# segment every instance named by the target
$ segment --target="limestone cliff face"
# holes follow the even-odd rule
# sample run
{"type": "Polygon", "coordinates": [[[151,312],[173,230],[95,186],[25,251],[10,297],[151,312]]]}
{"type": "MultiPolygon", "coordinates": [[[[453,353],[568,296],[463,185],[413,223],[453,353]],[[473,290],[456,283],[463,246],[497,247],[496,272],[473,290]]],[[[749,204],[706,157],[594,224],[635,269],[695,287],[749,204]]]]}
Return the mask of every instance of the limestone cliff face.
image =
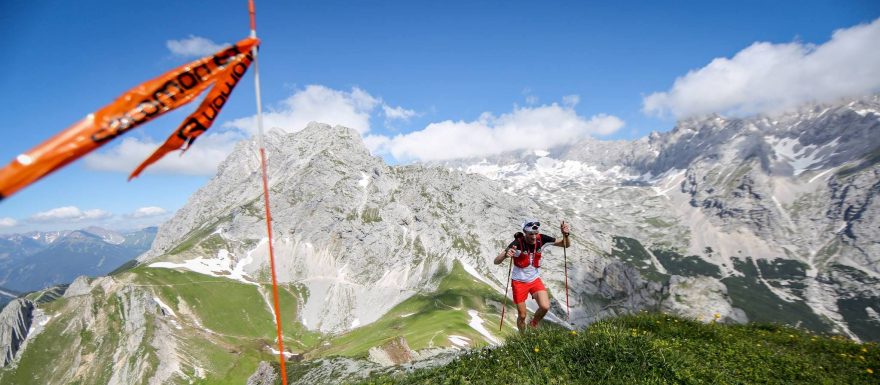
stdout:
{"type": "Polygon", "coordinates": [[[35,308],[34,303],[26,299],[15,299],[8,304],[0,313],[0,354],[0,367],[4,367],[12,363],[28,334],[33,318],[33,313],[35,308]]]}

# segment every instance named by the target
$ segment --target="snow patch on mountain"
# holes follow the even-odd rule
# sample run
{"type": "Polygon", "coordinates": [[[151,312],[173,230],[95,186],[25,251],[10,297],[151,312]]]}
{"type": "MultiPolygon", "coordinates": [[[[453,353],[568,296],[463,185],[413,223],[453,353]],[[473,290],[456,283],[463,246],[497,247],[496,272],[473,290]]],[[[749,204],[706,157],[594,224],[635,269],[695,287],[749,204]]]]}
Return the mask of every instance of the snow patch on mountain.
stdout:
{"type": "Polygon", "coordinates": [[[481,334],[491,345],[495,346],[500,345],[500,340],[491,334],[483,325],[483,320],[479,316],[479,312],[472,309],[467,312],[471,317],[469,322],[469,326],[481,334]]]}
{"type": "Polygon", "coordinates": [[[158,305],[168,314],[176,318],[177,316],[170,306],[169,306],[162,301],[162,300],[155,296],[153,296],[153,299],[156,303],[158,305]]]}
{"type": "Polygon", "coordinates": [[[880,111],[872,109],[858,109],[853,111],[862,116],[866,116],[870,114],[872,115],[876,115],[880,116],[880,111]]]}
{"type": "Polygon", "coordinates": [[[821,146],[812,145],[802,146],[798,138],[781,138],[770,136],[764,138],[772,147],[775,153],[779,156],[792,167],[794,176],[797,176],[806,171],[813,169],[813,166],[822,163],[830,155],[829,151],[835,148],[839,143],[839,137],[828,143],[821,146]]]}
{"type": "Polygon", "coordinates": [[[462,336],[454,335],[450,335],[449,334],[448,339],[453,345],[460,347],[466,347],[470,345],[470,339],[466,337],[462,336]]]}
{"type": "Polygon", "coordinates": [[[229,251],[222,249],[219,250],[216,258],[204,258],[200,257],[179,263],[167,262],[157,262],[149,264],[147,267],[176,269],[180,268],[206,275],[232,279],[244,283],[255,285],[259,285],[259,283],[253,281],[245,271],[246,266],[253,260],[250,257],[236,263],[233,267],[233,261],[230,257],[229,251]]]}

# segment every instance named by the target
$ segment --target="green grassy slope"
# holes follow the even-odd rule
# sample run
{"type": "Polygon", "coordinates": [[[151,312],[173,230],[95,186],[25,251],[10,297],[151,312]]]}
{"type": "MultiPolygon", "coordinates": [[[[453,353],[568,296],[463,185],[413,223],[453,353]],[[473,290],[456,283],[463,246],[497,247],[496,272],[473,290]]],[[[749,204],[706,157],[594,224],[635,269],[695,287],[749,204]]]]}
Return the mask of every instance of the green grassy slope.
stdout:
{"type": "MultiPolygon", "coordinates": [[[[267,348],[276,348],[274,315],[266,302],[271,300],[271,285],[264,285],[260,287],[228,279],[208,276],[192,272],[160,268],[137,267],[131,271],[134,283],[148,288],[176,313],[178,322],[182,329],[177,333],[187,354],[206,364],[204,384],[239,384],[244,382],[254,371],[261,360],[270,362],[278,359],[267,348]]],[[[298,321],[298,299],[301,294],[295,286],[281,284],[279,293],[285,348],[297,353],[312,348],[321,340],[319,334],[307,331],[298,321]]]]}
{"type": "MultiPolygon", "coordinates": [[[[180,367],[186,378],[174,378],[173,383],[216,384],[241,384],[253,373],[260,361],[276,362],[277,358],[268,348],[276,348],[274,314],[270,311],[271,285],[254,285],[182,270],[137,266],[113,276],[117,283],[107,292],[99,288],[84,296],[57,299],[40,305],[52,317],[41,334],[32,339],[19,364],[14,368],[0,369],[0,383],[31,384],[62,383],[72,371],[78,373],[72,381],[81,384],[105,384],[112,374],[108,365],[91,365],[87,362],[111,362],[126,333],[123,326],[126,322],[123,301],[136,293],[149,302],[146,307],[156,306],[148,299],[156,298],[169,307],[174,314],[146,314],[145,334],[138,355],[154,372],[159,359],[150,342],[159,323],[165,323],[177,344],[179,357],[185,357],[180,367]]],[[[475,347],[485,346],[486,342],[481,334],[468,325],[472,321],[468,310],[476,310],[484,321],[483,326],[500,339],[515,332],[511,323],[515,312],[508,302],[508,323],[503,332],[498,332],[500,294],[470,275],[456,261],[451,271],[438,276],[440,282],[437,291],[418,294],[399,304],[378,321],[341,335],[324,335],[309,331],[300,323],[299,305],[307,293],[298,285],[281,285],[279,291],[285,348],[308,359],[335,356],[365,358],[370,348],[402,335],[413,350],[450,346],[449,335],[467,336],[475,347]]]]}
{"type": "Polygon", "coordinates": [[[405,338],[411,349],[416,350],[432,347],[444,347],[452,345],[448,339],[449,334],[467,337],[477,346],[485,345],[484,338],[475,330],[468,325],[471,319],[468,310],[477,310],[484,326],[495,337],[502,338],[515,332],[511,322],[516,313],[510,302],[507,302],[506,325],[503,331],[499,333],[500,311],[497,307],[487,305],[487,299],[502,303],[503,296],[469,274],[456,261],[451,272],[443,278],[436,291],[417,294],[397,305],[377,321],[329,340],[329,345],[323,346],[309,353],[307,357],[341,356],[354,357],[365,357],[370,347],[381,345],[394,338],[401,336],[405,338]]]}
{"type": "Polygon", "coordinates": [[[858,344],[840,337],[819,336],[788,327],[769,324],[729,325],[705,324],[659,314],[640,314],[601,321],[582,331],[574,332],[557,329],[546,329],[509,339],[505,345],[496,349],[477,350],[461,357],[446,366],[403,374],[374,377],[360,383],[364,385],[393,384],[660,384],[877,384],[880,380],[880,347],[876,343],[858,344]]]}

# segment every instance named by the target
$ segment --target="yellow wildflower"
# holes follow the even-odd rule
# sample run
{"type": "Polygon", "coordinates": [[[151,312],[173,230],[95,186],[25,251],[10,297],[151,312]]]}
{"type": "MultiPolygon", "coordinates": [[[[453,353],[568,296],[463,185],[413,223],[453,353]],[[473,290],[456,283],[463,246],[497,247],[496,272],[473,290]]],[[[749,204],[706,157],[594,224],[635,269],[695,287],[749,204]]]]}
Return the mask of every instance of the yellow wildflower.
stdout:
{"type": "Polygon", "coordinates": [[[573,336],[576,336],[577,334],[577,332],[573,330],[569,333],[573,336]]]}
{"type": "Polygon", "coordinates": [[[872,374],[873,374],[873,370],[870,368],[868,368],[866,369],[867,373],[872,374]]]}
{"type": "Polygon", "coordinates": [[[861,352],[866,353],[868,352],[867,348],[863,347],[861,348],[861,352]]]}
{"type": "Polygon", "coordinates": [[[715,313],[714,316],[715,319],[719,319],[721,317],[719,313],[715,313]]]}
{"type": "Polygon", "coordinates": [[[535,346],[537,347],[533,347],[535,348],[533,349],[535,353],[539,353],[540,351],[539,347],[535,346]]]}

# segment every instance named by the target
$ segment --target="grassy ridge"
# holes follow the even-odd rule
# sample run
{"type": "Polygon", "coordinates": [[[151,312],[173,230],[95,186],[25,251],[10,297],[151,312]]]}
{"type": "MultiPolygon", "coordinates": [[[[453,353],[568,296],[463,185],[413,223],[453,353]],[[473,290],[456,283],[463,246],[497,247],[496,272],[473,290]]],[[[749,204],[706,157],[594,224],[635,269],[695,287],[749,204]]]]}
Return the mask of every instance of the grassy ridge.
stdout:
{"type": "Polygon", "coordinates": [[[547,329],[508,339],[505,345],[496,349],[485,349],[471,352],[443,367],[416,371],[409,374],[377,377],[364,381],[360,385],[399,384],[709,384],[742,384],[759,383],[782,384],[877,384],[880,380],[880,347],[875,343],[861,344],[839,337],[823,337],[788,327],[769,324],[734,325],[706,324],[659,314],[642,314],[601,321],[582,331],[574,332],[556,329],[547,329]]]}
{"type": "MultiPolygon", "coordinates": [[[[213,277],[187,271],[139,266],[132,270],[134,283],[145,285],[175,311],[185,331],[180,334],[186,354],[206,364],[205,370],[206,378],[193,383],[216,384],[239,384],[251,375],[261,360],[270,362],[276,358],[266,347],[276,347],[274,316],[266,302],[271,299],[271,286],[264,284],[260,287],[225,278],[213,277]],[[192,325],[189,313],[198,320],[199,325],[192,325]],[[182,312],[185,306],[188,314],[182,312]]],[[[299,289],[291,285],[280,285],[279,290],[281,315],[284,326],[284,346],[294,352],[310,349],[318,344],[320,335],[305,329],[298,321],[298,308],[299,289]]]]}

